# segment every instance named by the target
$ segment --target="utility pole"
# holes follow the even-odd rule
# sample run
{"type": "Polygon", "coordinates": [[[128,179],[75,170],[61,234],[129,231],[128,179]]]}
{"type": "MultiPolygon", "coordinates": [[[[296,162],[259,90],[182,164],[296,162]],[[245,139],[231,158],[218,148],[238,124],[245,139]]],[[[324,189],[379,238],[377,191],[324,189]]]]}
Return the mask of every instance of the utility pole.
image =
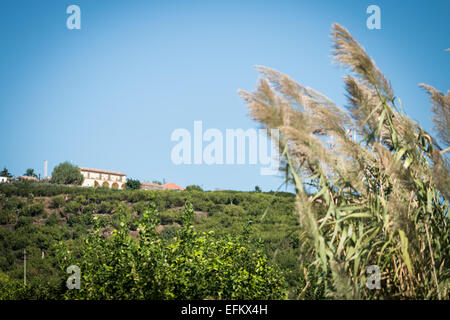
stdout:
{"type": "Polygon", "coordinates": [[[26,285],[26,251],[24,248],[24,285],[26,285]]]}

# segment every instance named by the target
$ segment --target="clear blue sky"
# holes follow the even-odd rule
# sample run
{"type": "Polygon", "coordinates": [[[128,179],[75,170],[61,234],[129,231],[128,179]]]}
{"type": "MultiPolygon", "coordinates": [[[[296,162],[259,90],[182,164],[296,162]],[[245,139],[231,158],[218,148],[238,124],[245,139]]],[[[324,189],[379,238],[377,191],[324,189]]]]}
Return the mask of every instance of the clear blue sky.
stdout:
{"type": "Polygon", "coordinates": [[[450,1],[365,1],[361,0],[329,1],[232,1],[173,1],[123,0],[45,1],[1,0],[0,27],[0,167],[6,166],[17,177],[30,167],[43,175],[43,161],[48,160],[50,173],[55,165],[66,160],[81,166],[126,172],[127,176],[146,181],[165,179],[182,185],[197,184],[207,189],[221,188],[251,191],[257,184],[265,191],[277,189],[283,179],[271,176],[260,176],[260,165],[173,165],[169,155],[175,143],[170,141],[171,132],[179,127],[193,131],[194,120],[202,120],[204,129],[258,128],[248,116],[246,106],[237,94],[237,89],[254,90],[258,77],[254,65],[265,65],[286,73],[299,82],[322,92],[342,106],[346,104],[342,77],[346,72],[332,63],[330,55],[330,29],[332,23],[337,22],[349,29],[365,48],[390,80],[407,113],[427,129],[432,127],[428,96],[416,85],[424,81],[442,91],[449,90],[450,52],[444,50],[450,47],[450,1]],[[66,25],[66,9],[71,3],[81,7],[81,30],[67,30],[66,25]],[[366,7],[376,3],[381,9],[381,30],[369,30],[366,26],[366,7]]]}

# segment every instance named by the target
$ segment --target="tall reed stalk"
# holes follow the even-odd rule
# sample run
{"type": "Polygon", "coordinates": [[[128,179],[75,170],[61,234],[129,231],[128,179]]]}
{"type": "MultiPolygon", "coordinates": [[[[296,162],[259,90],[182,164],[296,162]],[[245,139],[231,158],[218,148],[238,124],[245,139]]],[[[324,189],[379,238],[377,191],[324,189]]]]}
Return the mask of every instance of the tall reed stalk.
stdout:
{"type": "MultiPolygon", "coordinates": [[[[298,83],[282,73],[266,67],[257,66],[262,75],[255,93],[240,91],[241,96],[247,102],[251,117],[267,129],[279,129],[279,151],[282,156],[282,168],[288,181],[294,183],[297,193],[297,210],[301,227],[302,261],[306,261],[308,279],[318,279],[308,285],[316,288],[325,287],[325,293],[328,298],[349,299],[405,298],[422,299],[450,299],[450,233],[448,212],[449,186],[449,166],[446,154],[433,137],[405,114],[388,81],[362,47],[343,26],[334,23],[332,30],[334,60],[349,70],[350,74],[344,78],[348,100],[347,110],[343,110],[324,95],[298,83]],[[371,275],[369,266],[377,265],[381,273],[380,289],[370,289],[367,284],[371,275]]],[[[442,141],[448,149],[450,120],[450,90],[446,96],[430,86],[422,85],[429,92],[433,105],[434,121],[442,141]]]]}

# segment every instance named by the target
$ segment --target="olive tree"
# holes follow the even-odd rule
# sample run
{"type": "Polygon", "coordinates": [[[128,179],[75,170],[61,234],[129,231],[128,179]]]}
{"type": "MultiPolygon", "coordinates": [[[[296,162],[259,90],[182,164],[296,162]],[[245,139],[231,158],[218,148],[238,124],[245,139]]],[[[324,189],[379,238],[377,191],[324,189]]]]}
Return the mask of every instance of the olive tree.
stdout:
{"type": "Polygon", "coordinates": [[[51,182],[57,184],[67,184],[82,185],[84,178],[79,168],[66,161],[66,162],[61,163],[55,167],[52,173],[52,178],[51,182]]]}

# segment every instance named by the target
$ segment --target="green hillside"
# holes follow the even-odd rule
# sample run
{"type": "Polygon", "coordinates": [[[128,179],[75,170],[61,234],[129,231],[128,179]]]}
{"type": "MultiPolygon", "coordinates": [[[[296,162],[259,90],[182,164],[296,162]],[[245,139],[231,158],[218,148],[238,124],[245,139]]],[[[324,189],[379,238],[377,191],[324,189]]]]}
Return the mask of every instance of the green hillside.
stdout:
{"type": "MultiPolygon", "coordinates": [[[[295,194],[282,192],[270,193],[226,191],[179,191],[115,190],[100,188],[69,187],[35,183],[22,183],[0,185],[0,283],[3,287],[5,298],[59,298],[66,292],[65,281],[68,275],[61,271],[61,256],[58,248],[62,245],[73,250],[72,258],[82,255],[77,250],[84,248],[85,240],[92,235],[94,221],[103,238],[108,238],[124,225],[130,237],[136,239],[141,234],[138,230],[143,214],[153,206],[159,213],[156,229],[159,238],[170,244],[182,234],[186,200],[192,204],[193,218],[193,229],[199,235],[213,231],[214,239],[221,241],[229,237],[241,238],[245,233],[250,247],[258,247],[267,258],[268,265],[273,266],[280,276],[281,285],[286,293],[285,297],[296,298],[305,285],[303,271],[298,268],[299,250],[298,219],[295,214],[295,194]],[[23,286],[23,262],[24,248],[27,254],[27,287],[23,286]],[[9,290],[10,297],[5,294],[9,290]]],[[[193,297],[187,293],[180,293],[177,297],[184,296],[193,297]]],[[[303,292],[305,297],[313,293],[303,292]]]]}

